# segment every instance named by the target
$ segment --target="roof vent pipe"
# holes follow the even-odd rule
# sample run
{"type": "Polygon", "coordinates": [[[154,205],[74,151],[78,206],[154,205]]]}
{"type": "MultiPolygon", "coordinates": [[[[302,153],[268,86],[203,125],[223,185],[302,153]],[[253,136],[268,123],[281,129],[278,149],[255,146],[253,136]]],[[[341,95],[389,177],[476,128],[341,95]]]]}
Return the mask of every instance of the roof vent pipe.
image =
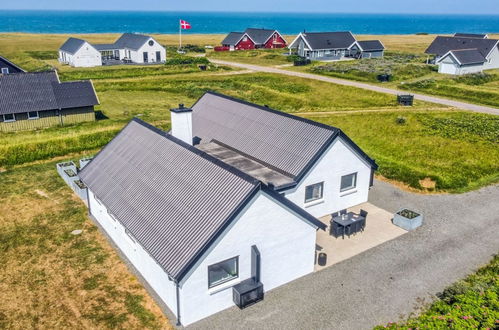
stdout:
{"type": "Polygon", "coordinates": [[[190,145],[193,145],[192,119],[192,109],[184,106],[184,104],[179,104],[179,108],[172,109],[170,110],[171,114],[171,135],[181,140],[190,145]]]}

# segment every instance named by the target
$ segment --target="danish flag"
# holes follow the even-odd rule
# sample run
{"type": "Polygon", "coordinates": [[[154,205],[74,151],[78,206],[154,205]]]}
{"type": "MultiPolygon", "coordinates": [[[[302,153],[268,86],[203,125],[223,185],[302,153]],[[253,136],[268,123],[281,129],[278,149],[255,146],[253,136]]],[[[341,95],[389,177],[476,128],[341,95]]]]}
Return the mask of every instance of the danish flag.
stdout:
{"type": "Polygon", "coordinates": [[[180,23],[181,29],[191,29],[191,24],[186,21],[182,20],[180,20],[180,23]]]}

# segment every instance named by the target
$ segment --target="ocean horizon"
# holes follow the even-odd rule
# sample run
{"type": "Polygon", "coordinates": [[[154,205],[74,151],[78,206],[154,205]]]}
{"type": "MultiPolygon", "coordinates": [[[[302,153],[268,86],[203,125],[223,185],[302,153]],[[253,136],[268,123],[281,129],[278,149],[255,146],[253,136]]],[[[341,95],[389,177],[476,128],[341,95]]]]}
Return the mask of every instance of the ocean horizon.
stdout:
{"type": "Polygon", "coordinates": [[[141,11],[63,11],[49,10],[45,11],[15,10],[0,10],[0,32],[53,33],[119,33],[127,32],[171,34],[178,33],[178,20],[183,19],[189,21],[193,28],[182,32],[190,34],[222,34],[234,31],[242,31],[248,27],[277,29],[283,34],[296,34],[302,31],[350,31],[356,34],[404,34],[427,33],[431,34],[463,32],[468,33],[499,33],[499,15],[470,15],[416,14],[365,14],[331,13],[303,13],[289,12],[285,13],[227,12],[193,12],[141,11]]]}

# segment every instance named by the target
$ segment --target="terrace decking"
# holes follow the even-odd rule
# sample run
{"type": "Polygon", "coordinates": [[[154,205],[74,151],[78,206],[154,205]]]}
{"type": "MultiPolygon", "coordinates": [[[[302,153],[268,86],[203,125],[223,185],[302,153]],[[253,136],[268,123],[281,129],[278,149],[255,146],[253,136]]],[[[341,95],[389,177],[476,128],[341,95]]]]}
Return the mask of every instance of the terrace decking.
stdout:
{"type": "MultiPolygon", "coordinates": [[[[325,231],[321,230],[317,231],[317,240],[316,242],[317,254],[324,251],[327,255],[327,262],[325,266],[319,266],[316,262],[315,271],[318,271],[359,254],[385,242],[407,233],[407,231],[392,224],[393,214],[374,205],[369,203],[364,203],[347,210],[357,213],[362,209],[368,212],[366,227],[364,231],[343,239],[334,237],[329,235],[329,230],[325,231]]],[[[331,215],[318,219],[329,226],[330,226],[331,215]]]]}

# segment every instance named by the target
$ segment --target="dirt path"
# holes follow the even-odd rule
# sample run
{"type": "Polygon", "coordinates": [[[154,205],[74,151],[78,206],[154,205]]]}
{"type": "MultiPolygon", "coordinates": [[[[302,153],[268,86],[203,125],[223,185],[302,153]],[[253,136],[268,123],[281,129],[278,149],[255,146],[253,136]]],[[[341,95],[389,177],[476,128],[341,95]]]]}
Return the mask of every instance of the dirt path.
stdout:
{"type": "MultiPolygon", "coordinates": [[[[285,75],[317,80],[331,83],[359,88],[387,94],[397,95],[401,93],[399,90],[382,87],[359,82],[335,78],[300,72],[285,70],[273,67],[267,67],[249,64],[239,63],[214,59],[210,59],[211,62],[218,64],[231,66],[241,68],[248,70],[271,73],[281,74],[285,75]]],[[[417,100],[440,104],[474,112],[484,113],[496,115],[499,115],[499,109],[452,100],[426,95],[412,93],[417,100]]]]}

